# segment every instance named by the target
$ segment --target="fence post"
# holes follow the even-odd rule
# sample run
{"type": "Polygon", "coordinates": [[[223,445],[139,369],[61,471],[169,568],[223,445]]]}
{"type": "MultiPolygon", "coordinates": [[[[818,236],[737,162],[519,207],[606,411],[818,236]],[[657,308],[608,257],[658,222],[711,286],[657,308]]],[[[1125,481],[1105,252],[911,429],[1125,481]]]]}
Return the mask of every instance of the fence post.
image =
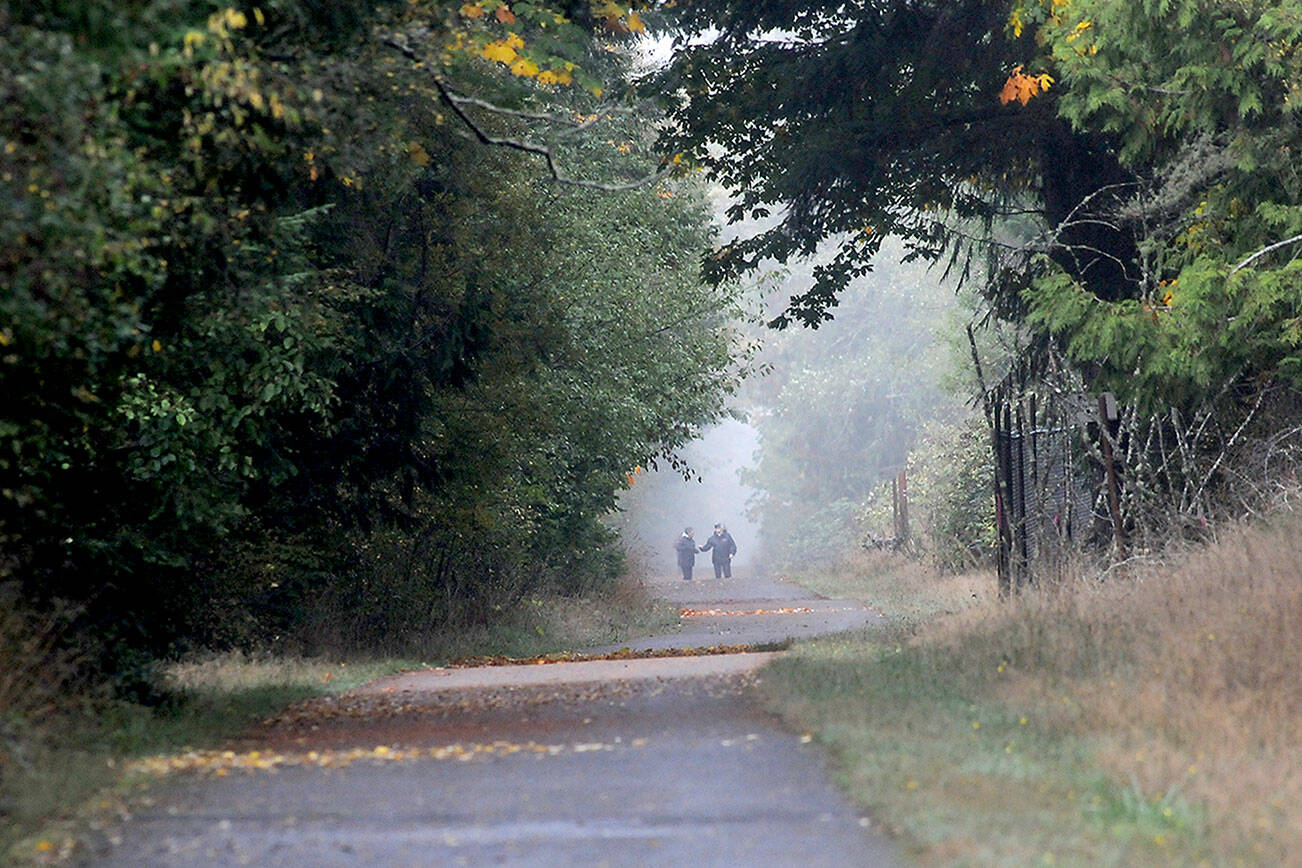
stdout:
{"type": "Polygon", "coordinates": [[[1108,392],[1098,398],[1101,448],[1104,461],[1110,515],[1118,562],[1125,559],[1125,539],[1119,500],[1119,488],[1114,458],[1112,421],[1118,418],[1114,397],[1108,392]]]}
{"type": "Polygon", "coordinates": [[[897,535],[902,545],[907,545],[910,539],[908,503],[907,470],[901,470],[898,474],[897,479],[899,523],[899,531],[897,535]]]}
{"type": "Polygon", "coordinates": [[[1016,508],[1014,503],[1011,431],[1011,408],[1007,405],[995,409],[997,447],[996,453],[997,492],[996,513],[1000,553],[1000,569],[999,582],[1001,595],[1007,596],[1016,585],[1017,566],[1015,540],[1010,512],[1016,508]]]}

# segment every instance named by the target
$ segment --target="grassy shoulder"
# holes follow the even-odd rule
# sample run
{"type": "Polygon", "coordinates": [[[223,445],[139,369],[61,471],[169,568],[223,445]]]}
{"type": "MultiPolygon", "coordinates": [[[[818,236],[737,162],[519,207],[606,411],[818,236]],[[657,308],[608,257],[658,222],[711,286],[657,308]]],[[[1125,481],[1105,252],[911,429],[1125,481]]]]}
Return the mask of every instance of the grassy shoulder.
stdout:
{"type": "MultiPolygon", "coordinates": [[[[145,780],[127,771],[135,759],[218,747],[258,723],[309,697],[341,692],[384,675],[475,655],[531,656],[616,641],[678,623],[674,608],[656,603],[635,588],[624,587],[599,596],[576,599],[537,595],[491,625],[453,630],[427,637],[415,656],[374,658],[341,653],[309,658],[282,655],[206,654],[171,663],[163,671],[167,700],[151,707],[114,699],[88,685],[77,691],[52,689],[34,697],[32,681],[10,684],[0,673],[0,864],[38,864],[60,862],[73,854],[79,837],[103,818],[125,809],[145,780]]],[[[67,655],[56,655],[19,635],[7,643],[0,635],[1,673],[35,672],[73,666],[67,655]]],[[[0,628],[21,634],[29,626],[12,619],[0,628]]]]}
{"type": "Polygon", "coordinates": [[[1270,527],[1231,530],[1215,545],[1176,554],[1104,581],[1085,577],[1001,603],[993,595],[993,576],[943,576],[902,559],[864,555],[821,575],[795,577],[803,584],[830,595],[856,597],[882,607],[894,622],[889,629],[801,644],[767,669],[765,683],[771,707],[827,745],[849,794],[898,835],[918,864],[981,865],[1287,864],[1302,848],[1302,674],[1295,665],[1302,640],[1302,554],[1292,545],[1302,522],[1287,516],[1270,527]]]}

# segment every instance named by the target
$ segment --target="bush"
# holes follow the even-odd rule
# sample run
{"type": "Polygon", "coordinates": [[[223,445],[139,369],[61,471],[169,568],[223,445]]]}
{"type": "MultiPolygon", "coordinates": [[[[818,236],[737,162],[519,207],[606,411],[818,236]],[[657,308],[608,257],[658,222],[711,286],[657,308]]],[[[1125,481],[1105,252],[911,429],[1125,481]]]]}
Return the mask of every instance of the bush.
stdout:
{"type": "MultiPolygon", "coordinates": [[[[991,565],[997,541],[992,493],[993,467],[988,430],[980,418],[973,415],[956,422],[936,422],[929,425],[907,461],[910,538],[903,549],[926,556],[942,569],[955,572],[991,565]]],[[[858,519],[866,535],[865,547],[876,548],[892,524],[893,502],[890,482],[879,487],[860,509],[858,519]]]]}

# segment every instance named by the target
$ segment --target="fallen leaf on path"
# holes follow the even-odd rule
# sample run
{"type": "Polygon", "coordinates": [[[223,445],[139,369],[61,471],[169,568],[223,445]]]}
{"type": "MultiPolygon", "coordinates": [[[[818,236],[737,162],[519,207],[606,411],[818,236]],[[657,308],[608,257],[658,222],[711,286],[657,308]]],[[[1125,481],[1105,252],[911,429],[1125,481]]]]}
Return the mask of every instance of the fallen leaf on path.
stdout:
{"type": "MultiPolygon", "coordinates": [[[[812,613],[814,609],[807,607],[791,607],[787,608],[745,610],[719,610],[711,609],[701,610],[686,608],[681,610],[680,615],[684,617],[715,616],[734,616],[780,614],[812,613]]],[[[843,610],[823,610],[827,611],[845,611],[843,610]]]]}

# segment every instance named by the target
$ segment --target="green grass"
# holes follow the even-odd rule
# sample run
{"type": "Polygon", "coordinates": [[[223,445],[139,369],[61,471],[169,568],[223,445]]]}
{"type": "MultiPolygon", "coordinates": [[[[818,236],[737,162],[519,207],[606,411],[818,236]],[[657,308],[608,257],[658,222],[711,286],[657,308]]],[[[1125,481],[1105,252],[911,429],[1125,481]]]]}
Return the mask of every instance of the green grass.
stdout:
{"type": "Polygon", "coordinates": [[[843,785],[852,798],[899,837],[909,855],[923,865],[1119,865],[1195,863],[1207,855],[1198,815],[1174,794],[1156,803],[1134,788],[1119,788],[1092,763],[1090,742],[1038,724],[1035,719],[995,701],[975,697],[962,688],[962,678],[937,667],[932,656],[894,643],[891,636],[867,634],[801,643],[767,668],[763,682],[771,707],[826,746],[836,762],[843,785]]]}

